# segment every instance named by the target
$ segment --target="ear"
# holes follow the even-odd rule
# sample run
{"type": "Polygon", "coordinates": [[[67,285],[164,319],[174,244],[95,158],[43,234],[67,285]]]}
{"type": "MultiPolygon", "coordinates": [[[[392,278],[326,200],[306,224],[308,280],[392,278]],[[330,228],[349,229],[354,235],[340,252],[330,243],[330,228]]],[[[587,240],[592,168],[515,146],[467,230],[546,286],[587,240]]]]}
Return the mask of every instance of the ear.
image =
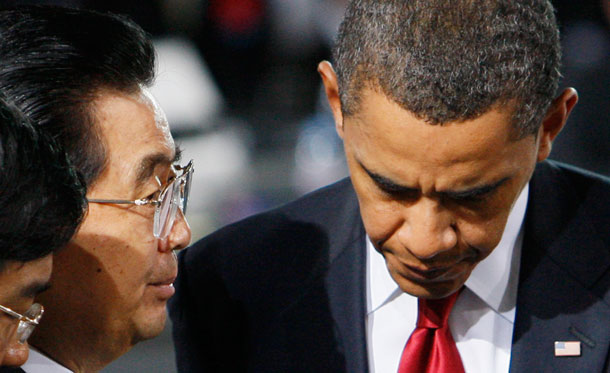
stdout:
{"type": "Polygon", "coordinates": [[[338,135],[343,139],[343,118],[336,74],[330,62],[326,61],[321,61],[318,66],[318,72],[321,77],[329,104],[332,111],[338,135]]]}
{"type": "Polygon", "coordinates": [[[577,91],[573,88],[566,88],[552,103],[548,110],[546,115],[539,130],[538,136],[539,140],[537,161],[539,162],[544,160],[549,156],[552,147],[552,143],[564,126],[568,118],[570,113],[578,101],[578,96],[577,91]]]}

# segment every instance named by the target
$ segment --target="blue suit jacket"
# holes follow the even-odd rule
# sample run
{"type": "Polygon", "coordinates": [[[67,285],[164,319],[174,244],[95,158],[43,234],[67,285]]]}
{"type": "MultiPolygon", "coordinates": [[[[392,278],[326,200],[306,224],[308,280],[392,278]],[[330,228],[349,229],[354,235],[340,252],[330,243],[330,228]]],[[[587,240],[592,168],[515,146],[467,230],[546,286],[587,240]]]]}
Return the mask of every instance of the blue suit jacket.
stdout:
{"type": "MultiPolygon", "coordinates": [[[[180,268],[175,295],[169,302],[178,367],[181,372],[223,371],[279,372],[368,372],[365,326],[366,267],[365,232],[360,218],[357,200],[350,181],[346,179],[278,209],[249,218],[224,228],[198,242],[178,255],[180,268]]],[[[603,372],[609,370],[610,323],[610,181],[595,175],[549,162],[538,164],[530,185],[530,198],[528,203],[510,372],[603,372]],[[554,357],[554,341],[581,340],[582,357],[554,357]]]]}

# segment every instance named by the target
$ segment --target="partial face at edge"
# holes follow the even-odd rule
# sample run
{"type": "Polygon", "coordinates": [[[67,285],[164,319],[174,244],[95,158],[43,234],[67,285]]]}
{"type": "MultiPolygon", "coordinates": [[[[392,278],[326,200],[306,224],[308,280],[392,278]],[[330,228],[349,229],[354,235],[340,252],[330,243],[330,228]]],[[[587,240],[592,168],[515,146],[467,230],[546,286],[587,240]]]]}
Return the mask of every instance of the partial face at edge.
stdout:
{"type": "MultiPolygon", "coordinates": [[[[48,287],[52,269],[53,255],[50,254],[42,258],[28,262],[7,262],[0,272],[0,304],[14,311],[23,315],[33,303],[34,297],[43,291],[48,287]]],[[[19,366],[25,363],[28,357],[28,343],[20,344],[16,339],[16,331],[18,320],[0,311],[0,366],[19,366]]]]}
{"type": "Polygon", "coordinates": [[[349,170],[358,198],[365,228],[376,248],[384,256],[390,274],[403,291],[419,297],[438,298],[451,294],[463,285],[476,265],[490,254],[500,241],[510,211],[519,194],[531,176],[537,159],[537,141],[534,135],[515,141],[511,139],[511,111],[492,110],[476,119],[458,123],[449,123],[442,126],[428,124],[374,90],[364,90],[362,94],[362,103],[358,114],[343,118],[343,124],[339,131],[343,139],[349,170]]]}

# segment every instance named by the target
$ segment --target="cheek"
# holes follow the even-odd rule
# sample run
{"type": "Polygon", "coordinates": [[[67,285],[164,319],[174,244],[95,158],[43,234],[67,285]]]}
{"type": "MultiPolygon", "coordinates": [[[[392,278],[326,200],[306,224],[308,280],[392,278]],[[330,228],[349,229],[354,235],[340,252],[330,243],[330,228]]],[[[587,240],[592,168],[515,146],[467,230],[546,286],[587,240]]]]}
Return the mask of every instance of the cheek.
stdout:
{"type": "Polygon", "coordinates": [[[110,246],[106,246],[97,253],[97,257],[103,266],[102,271],[114,281],[119,288],[132,288],[143,282],[151,266],[151,255],[148,253],[154,253],[155,249],[146,245],[132,245],[123,241],[123,245],[110,246]]]}
{"type": "Polygon", "coordinates": [[[466,246],[475,248],[485,257],[497,246],[501,239],[506,221],[506,217],[502,216],[497,216],[485,221],[475,223],[459,222],[458,224],[460,240],[466,246]]]}
{"type": "Polygon", "coordinates": [[[470,215],[459,212],[455,214],[460,217],[458,225],[462,239],[467,244],[478,249],[483,253],[489,253],[498,245],[504,232],[511,209],[517,197],[518,189],[512,188],[509,192],[501,194],[487,205],[483,212],[470,215]]]}
{"type": "Polygon", "coordinates": [[[102,235],[113,236],[119,237],[125,239],[135,239],[144,240],[152,236],[154,220],[154,214],[155,208],[149,205],[143,206],[106,205],[100,204],[90,204],[89,208],[89,212],[81,226],[80,231],[85,231],[102,235]]]}
{"type": "Polygon", "coordinates": [[[2,361],[9,343],[13,338],[15,329],[10,321],[7,317],[0,315],[0,365],[2,361]]]}
{"type": "Polygon", "coordinates": [[[367,233],[373,242],[385,241],[395,233],[402,225],[404,221],[401,211],[401,207],[397,202],[385,201],[367,195],[359,194],[358,198],[360,207],[361,216],[367,233]]]}
{"type": "Polygon", "coordinates": [[[112,250],[121,254],[126,252],[133,247],[149,247],[151,248],[156,246],[156,240],[153,235],[153,219],[154,210],[148,206],[142,206],[137,208],[125,209],[114,206],[102,206],[95,209],[87,217],[81,227],[74,240],[80,246],[86,248],[93,248],[100,247],[112,250]]]}
{"type": "Polygon", "coordinates": [[[85,286],[97,290],[95,296],[105,298],[118,296],[136,299],[143,290],[152,270],[154,255],[157,251],[157,242],[151,234],[147,234],[145,226],[130,223],[124,219],[101,224],[94,224],[84,225],[74,238],[70,254],[61,252],[58,264],[59,268],[69,268],[65,264],[70,263],[69,267],[77,267],[65,275],[89,284],[85,286]]]}

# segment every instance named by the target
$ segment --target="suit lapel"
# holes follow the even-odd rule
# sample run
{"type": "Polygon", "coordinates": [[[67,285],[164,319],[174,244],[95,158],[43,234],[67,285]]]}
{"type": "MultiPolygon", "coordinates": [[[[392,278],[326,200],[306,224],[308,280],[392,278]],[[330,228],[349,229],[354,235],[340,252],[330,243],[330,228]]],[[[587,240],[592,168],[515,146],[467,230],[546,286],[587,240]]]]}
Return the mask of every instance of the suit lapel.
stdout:
{"type": "Polygon", "coordinates": [[[574,188],[561,170],[552,164],[544,163],[539,166],[530,184],[531,191],[525,225],[525,236],[522,253],[516,315],[511,356],[510,372],[555,371],[578,371],[597,372],[603,370],[610,344],[610,307],[602,299],[607,292],[607,285],[601,286],[608,281],[608,275],[604,275],[610,267],[610,255],[597,230],[597,222],[592,219],[594,202],[586,200],[595,196],[574,188]],[[582,353],[581,357],[554,357],[554,341],[580,341],[582,353]],[[584,195],[582,200],[576,197],[577,193],[584,195]]]}
{"type": "Polygon", "coordinates": [[[366,256],[364,235],[361,238],[353,242],[350,247],[346,248],[331,266],[325,281],[329,297],[329,303],[336,327],[337,339],[341,341],[346,362],[346,372],[367,372],[368,368],[366,344],[365,321],[366,300],[365,287],[366,256]]]}
{"type": "Polygon", "coordinates": [[[335,235],[331,243],[330,258],[331,262],[325,280],[325,285],[328,293],[330,309],[335,323],[337,340],[342,342],[342,348],[346,361],[346,372],[368,372],[368,362],[366,344],[365,319],[366,305],[366,256],[365,235],[359,212],[357,200],[350,183],[350,197],[343,213],[343,218],[339,220],[339,224],[343,225],[345,231],[335,235]]]}
{"type": "MultiPolygon", "coordinates": [[[[366,251],[364,227],[361,221],[357,199],[351,184],[347,179],[340,188],[335,189],[322,200],[306,206],[314,210],[323,208],[325,212],[322,218],[316,218],[316,227],[327,242],[324,246],[329,250],[321,250],[315,255],[320,264],[310,271],[311,279],[306,286],[298,285],[302,290],[296,300],[280,313],[280,324],[284,334],[279,342],[273,341],[270,345],[288,345],[290,352],[280,357],[274,354],[274,359],[281,362],[264,371],[319,371],[361,373],[368,372],[365,324],[366,303],[366,251]]],[[[276,339],[278,333],[275,329],[271,335],[276,339]]],[[[308,214],[300,209],[298,214],[308,214]]],[[[268,360],[264,367],[269,367],[268,360]]]]}

